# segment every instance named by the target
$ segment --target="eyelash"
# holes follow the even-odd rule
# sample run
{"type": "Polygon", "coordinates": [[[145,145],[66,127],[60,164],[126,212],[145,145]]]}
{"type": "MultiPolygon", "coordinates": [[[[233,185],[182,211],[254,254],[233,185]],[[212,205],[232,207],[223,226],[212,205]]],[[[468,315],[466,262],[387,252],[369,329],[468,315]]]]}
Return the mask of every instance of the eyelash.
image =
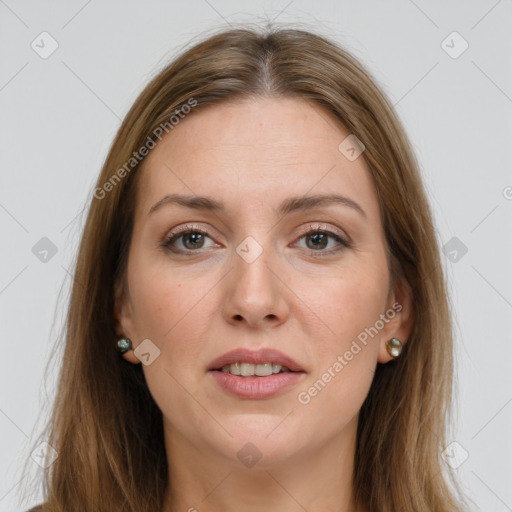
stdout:
{"type": "MultiPolygon", "coordinates": [[[[324,257],[337,253],[345,248],[349,248],[353,245],[349,241],[343,238],[335,232],[317,227],[313,228],[310,224],[310,228],[302,232],[301,233],[298,239],[301,239],[308,235],[319,234],[325,234],[332,238],[342,246],[325,251],[323,250],[320,251],[308,250],[309,254],[314,257],[324,257]]],[[[178,239],[185,235],[193,233],[199,233],[210,238],[208,232],[198,227],[186,225],[165,237],[161,245],[165,249],[174,253],[191,255],[192,253],[201,251],[199,250],[185,250],[173,248],[170,246],[178,239]]]]}

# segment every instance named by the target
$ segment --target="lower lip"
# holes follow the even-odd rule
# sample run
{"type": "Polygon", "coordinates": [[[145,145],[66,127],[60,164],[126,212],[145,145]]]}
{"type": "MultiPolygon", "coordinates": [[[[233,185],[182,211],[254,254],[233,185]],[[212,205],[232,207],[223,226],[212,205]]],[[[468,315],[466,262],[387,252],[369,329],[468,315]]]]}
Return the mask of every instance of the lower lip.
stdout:
{"type": "Polygon", "coordinates": [[[305,374],[304,372],[285,372],[262,377],[255,376],[253,377],[243,377],[220,371],[208,371],[218,384],[227,392],[238,397],[246,399],[263,399],[272,397],[286,390],[296,384],[305,374]]]}

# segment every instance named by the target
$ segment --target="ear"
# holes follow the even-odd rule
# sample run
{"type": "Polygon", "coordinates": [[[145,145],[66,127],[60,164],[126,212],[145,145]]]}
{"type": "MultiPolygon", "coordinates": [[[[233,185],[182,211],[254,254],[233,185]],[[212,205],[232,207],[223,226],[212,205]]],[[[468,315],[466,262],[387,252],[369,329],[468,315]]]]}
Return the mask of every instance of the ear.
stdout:
{"type": "Polygon", "coordinates": [[[411,333],[414,321],[413,306],[413,299],[411,287],[405,278],[400,278],[390,294],[386,310],[386,316],[389,320],[381,331],[381,336],[378,357],[378,363],[386,363],[394,359],[388,352],[386,348],[386,342],[391,338],[397,338],[405,345],[411,333]]]}
{"type": "MultiPolygon", "coordinates": [[[[121,278],[114,286],[114,307],[115,327],[118,338],[125,337],[129,338],[132,342],[132,346],[136,337],[133,321],[133,315],[131,301],[127,287],[127,285],[121,278]]],[[[142,362],[135,356],[133,348],[121,355],[126,360],[134,364],[142,362]]]]}

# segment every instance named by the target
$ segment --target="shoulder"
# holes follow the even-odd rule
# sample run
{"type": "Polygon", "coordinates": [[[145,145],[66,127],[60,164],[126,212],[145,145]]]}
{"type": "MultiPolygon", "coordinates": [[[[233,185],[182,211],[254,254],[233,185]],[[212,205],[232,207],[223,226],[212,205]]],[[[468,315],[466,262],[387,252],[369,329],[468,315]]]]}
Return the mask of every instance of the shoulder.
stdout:
{"type": "Polygon", "coordinates": [[[36,506],[27,511],[28,512],[42,512],[43,510],[42,508],[43,504],[40,504],[36,506]]]}

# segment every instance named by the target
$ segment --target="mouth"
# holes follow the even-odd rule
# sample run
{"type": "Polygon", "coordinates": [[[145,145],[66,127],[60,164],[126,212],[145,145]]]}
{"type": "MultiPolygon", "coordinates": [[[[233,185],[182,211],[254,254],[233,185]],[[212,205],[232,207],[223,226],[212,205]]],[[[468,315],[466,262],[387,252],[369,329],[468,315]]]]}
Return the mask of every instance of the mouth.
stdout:
{"type": "Polygon", "coordinates": [[[244,349],[238,349],[227,353],[213,361],[207,369],[208,373],[224,392],[236,397],[246,399],[266,399],[281,393],[295,385],[305,377],[306,373],[302,366],[288,356],[274,349],[263,349],[255,352],[244,349]]]}
{"type": "Polygon", "coordinates": [[[210,371],[221,371],[235,375],[248,376],[267,376],[275,373],[288,372],[306,372],[302,366],[289,356],[275,349],[266,348],[254,351],[243,348],[239,348],[228,352],[217,358],[211,362],[207,370],[210,371]]]}
{"type": "Polygon", "coordinates": [[[242,361],[224,365],[222,368],[218,368],[212,371],[219,371],[242,377],[265,377],[276,374],[290,372],[294,372],[287,367],[277,363],[270,362],[259,364],[255,364],[242,361]]]}

